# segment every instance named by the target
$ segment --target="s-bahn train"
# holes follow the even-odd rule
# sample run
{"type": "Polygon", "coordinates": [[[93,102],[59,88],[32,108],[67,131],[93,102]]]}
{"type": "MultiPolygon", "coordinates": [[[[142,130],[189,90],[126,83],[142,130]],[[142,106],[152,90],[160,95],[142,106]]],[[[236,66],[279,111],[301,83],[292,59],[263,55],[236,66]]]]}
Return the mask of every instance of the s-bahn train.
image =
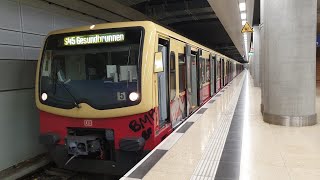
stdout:
{"type": "Polygon", "coordinates": [[[61,30],[51,32],[47,37],[38,63],[35,93],[37,107],[40,111],[40,143],[46,145],[53,160],[59,167],[78,171],[122,175],[131,168],[149,152],[163,140],[180,124],[243,70],[242,64],[192,41],[167,29],[149,21],[125,22],[101,24],[61,30]]]}

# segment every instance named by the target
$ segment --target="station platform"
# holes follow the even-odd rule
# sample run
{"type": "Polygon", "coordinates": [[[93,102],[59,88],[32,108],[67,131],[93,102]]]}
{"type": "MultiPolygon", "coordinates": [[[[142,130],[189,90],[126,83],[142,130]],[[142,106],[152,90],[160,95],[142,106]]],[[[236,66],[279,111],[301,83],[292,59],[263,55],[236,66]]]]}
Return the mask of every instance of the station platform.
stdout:
{"type": "MultiPolygon", "coordinates": [[[[162,179],[171,180],[207,180],[211,179],[220,180],[234,180],[238,179],[245,180],[314,180],[320,180],[320,144],[318,143],[320,135],[320,124],[309,127],[300,127],[300,128],[271,125],[264,122],[260,111],[261,95],[261,89],[253,86],[253,81],[249,73],[245,70],[229,84],[195,113],[132,169],[121,178],[123,180],[136,180],[140,179],[151,180],[162,179]]],[[[317,87],[317,103],[320,102],[320,89],[317,87]]]]}

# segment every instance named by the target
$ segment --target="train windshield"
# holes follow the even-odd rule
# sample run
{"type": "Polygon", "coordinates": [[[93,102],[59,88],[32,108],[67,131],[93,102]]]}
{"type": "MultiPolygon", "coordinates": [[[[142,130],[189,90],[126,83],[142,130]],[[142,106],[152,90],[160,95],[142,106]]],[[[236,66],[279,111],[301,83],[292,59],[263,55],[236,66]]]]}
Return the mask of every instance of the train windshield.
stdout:
{"type": "Polygon", "coordinates": [[[140,79],[143,38],[144,32],[142,28],[124,28],[120,29],[113,29],[61,34],[49,36],[46,42],[42,57],[40,74],[39,97],[42,103],[51,106],[66,109],[70,109],[76,107],[81,108],[80,103],[85,103],[96,109],[100,110],[124,107],[135,105],[139,103],[141,98],[140,91],[141,84],[140,79]]]}

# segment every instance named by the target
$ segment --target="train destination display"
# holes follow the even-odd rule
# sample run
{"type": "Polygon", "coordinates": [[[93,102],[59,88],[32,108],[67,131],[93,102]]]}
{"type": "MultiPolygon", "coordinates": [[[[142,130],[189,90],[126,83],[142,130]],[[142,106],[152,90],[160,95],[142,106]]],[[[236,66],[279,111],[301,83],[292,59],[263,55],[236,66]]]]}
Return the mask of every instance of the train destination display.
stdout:
{"type": "Polygon", "coordinates": [[[84,45],[95,44],[106,43],[121,42],[125,40],[125,34],[122,32],[119,32],[115,33],[97,34],[85,35],[77,36],[73,36],[65,37],[64,40],[64,44],[65,46],[84,45]]]}

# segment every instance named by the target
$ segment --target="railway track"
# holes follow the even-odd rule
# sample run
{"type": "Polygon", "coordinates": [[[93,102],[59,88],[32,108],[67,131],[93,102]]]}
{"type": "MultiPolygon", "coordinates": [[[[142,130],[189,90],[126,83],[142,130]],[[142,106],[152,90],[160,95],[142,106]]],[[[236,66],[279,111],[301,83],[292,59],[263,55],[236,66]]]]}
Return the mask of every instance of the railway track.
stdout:
{"type": "Polygon", "coordinates": [[[18,179],[19,180],[116,180],[120,178],[120,177],[111,176],[98,174],[83,173],[66,170],[58,168],[53,164],[50,164],[46,166],[42,168],[41,168],[34,172],[18,179]]]}

